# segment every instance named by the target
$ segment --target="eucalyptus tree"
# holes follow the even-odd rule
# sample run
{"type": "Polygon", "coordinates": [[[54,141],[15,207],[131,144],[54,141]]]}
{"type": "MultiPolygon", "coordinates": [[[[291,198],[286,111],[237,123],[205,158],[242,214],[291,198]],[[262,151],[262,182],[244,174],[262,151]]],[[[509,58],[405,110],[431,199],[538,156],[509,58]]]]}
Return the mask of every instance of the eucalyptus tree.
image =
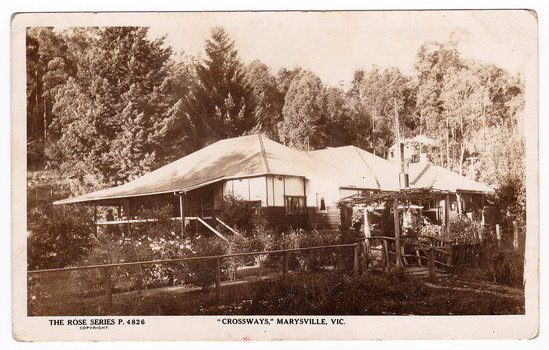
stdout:
{"type": "Polygon", "coordinates": [[[259,60],[255,60],[245,66],[245,78],[246,84],[250,87],[252,94],[254,110],[253,109],[254,127],[250,132],[260,132],[264,133],[269,137],[278,141],[278,134],[277,125],[282,119],[282,110],[284,103],[285,92],[280,89],[276,78],[272,73],[270,68],[259,60]]]}
{"type": "Polygon", "coordinates": [[[326,88],[321,79],[309,70],[303,70],[294,77],[285,96],[283,111],[283,120],[278,124],[279,132],[279,137],[286,145],[300,149],[317,149],[326,147],[329,143],[329,138],[326,132],[327,119],[326,110],[326,88]]]}

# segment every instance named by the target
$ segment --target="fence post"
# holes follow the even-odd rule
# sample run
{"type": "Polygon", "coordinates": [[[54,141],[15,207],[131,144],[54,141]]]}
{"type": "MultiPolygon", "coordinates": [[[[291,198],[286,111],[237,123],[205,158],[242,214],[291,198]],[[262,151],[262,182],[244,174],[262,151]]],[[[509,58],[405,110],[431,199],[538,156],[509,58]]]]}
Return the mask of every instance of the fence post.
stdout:
{"type": "Polygon", "coordinates": [[[449,269],[451,269],[453,266],[453,248],[451,244],[449,244],[448,247],[449,254],[448,255],[447,264],[449,265],[449,269]]]}
{"type": "Polygon", "coordinates": [[[496,231],[497,245],[500,246],[501,242],[501,236],[500,225],[498,224],[496,224],[496,231]]]}
{"type": "Polygon", "coordinates": [[[288,271],[288,252],[284,252],[282,258],[282,271],[284,279],[287,275],[288,271]]]}
{"type": "Polygon", "coordinates": [[[402,266],[401,254],[400,235],[400,221],[398,207],[398,200],[396,197],[393,202],[393,212],[395,239],[395,263],[397,268],[402,266]]]}
{"type": "Polygon", "coordinates": [[[360,250],[360,246],[358,242],[355,246],[354,253],[354,262],[353,273],[356,274],[359,272],[360,266],[359,258],[360,250]]]}
{"type": "Polygon", "coordinates": [[[435,261],[435,249],[432,245],[428,250],[428,254],[429,258],[428,260],[429,268],[429,279],[430,281],[434,281],[436,276],[435,261]]]}
{"type": "Polygon", "coordinates": [[[216,261],[216,276],[215,285],[216,301],[218,302],[220,301],[221,285],[221,258],[217,258],[216,261]]]}
{"type": "Polygon", "coordinates": [[[514,250],[518,250],[519,248],[518,231],[518,226],[517,221],[513,221],[513,246],[514,250]]]}
{"type": "Polygon", "coordinates": [[[104,277],[105,299],[106,307],[106,311],[110,313],[112,313],[112,296],[113,286],[111,274],[111,270],[108,266],[103,269],[104,277]]]}
{"type": "Polygon", "coordinates": [[[387,241],[388,240],[384,239],[382,241],[383,246],[384,260],[384,268],[388,273],[390,270],[390,260],[387,241]]]}
{"type": "Polygon", "coordinates": [[[360,243],[362,256],[362,260],[363,260],[361,265],[363,269],[363,272],[367,272],[369,268],[369,254],[367,245],[366,241],[360,243]]]}

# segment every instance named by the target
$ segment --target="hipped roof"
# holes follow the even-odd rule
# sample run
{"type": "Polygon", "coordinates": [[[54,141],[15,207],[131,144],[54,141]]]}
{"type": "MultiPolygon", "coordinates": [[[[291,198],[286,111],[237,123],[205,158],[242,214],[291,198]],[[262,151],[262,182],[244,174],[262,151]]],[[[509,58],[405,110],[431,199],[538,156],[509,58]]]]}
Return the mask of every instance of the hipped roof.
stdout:
{"type": "Polygon", "coordinates": [[[299,176],[308,178],[321,176],[340,187],[379,188],[375,180],[368,176],[361,176],[353,174],[310,156],[306,152],[300,151],[284,146],[261,135],[250,135],[219,141],[123,185],[94,192],[58,201],[53,204],[62,204],[97,201],[120,198],[176,192],[186,192],[221,180],[266,175],[280,175],[299,176]]]}
{"type": "MultiPolygon", "coordinates": [[[[185,192],[223,180],[268,175],[276,175],[297,176],[333,184],[334,188],[347,187],[393,191],[399,190],[395,164],[354,146],[348,146],[308,152],[300,151],[284,146],[261,135],[250,135],[219,141],[123,185],[102,190],[58,201],[53,204],[64,204],[82,202],[91,202],[175,192],[185,192]]],[[[411,187],[451,191],[487,192],[492,191],[488,186],[464,177],[449,170],[427,163],[411,163],[409,169],[409,176],[411,187]]]]}

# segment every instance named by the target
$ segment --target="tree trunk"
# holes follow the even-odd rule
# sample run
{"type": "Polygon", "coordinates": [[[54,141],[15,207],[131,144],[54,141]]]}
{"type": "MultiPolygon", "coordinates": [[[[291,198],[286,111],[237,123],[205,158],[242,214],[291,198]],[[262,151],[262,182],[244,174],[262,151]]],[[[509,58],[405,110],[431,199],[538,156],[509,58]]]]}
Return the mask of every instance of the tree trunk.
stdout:
{"type": "Polygon", "coordinates": [[[483,127],[482,125],[483,139],[483,150],[485,153],[486,149],[486,117],[485,108],[483,107],[482,117],[483,127]]]}
{"type": "Polygon", "coordinates": [[[462,140],[461,145],[461,149],[459,163],[459,174],[462,175],[463,175],[463,159],[464,155],[465,147],[462,140]]]}
{"type": "Polygon", "coordinates": [[[446,114],[446,167],[449,168],[450,161],[449,146],[449,117],[447,111],[446,114]]]}
{"type": "Polygon", "coordinates": [[[43,124],[44,122],[43,129],[44,127],[43,134],[43,138],[44,142],[46,141],[47,137],[47,105],[44,100],[43,107],[43,124]]]}

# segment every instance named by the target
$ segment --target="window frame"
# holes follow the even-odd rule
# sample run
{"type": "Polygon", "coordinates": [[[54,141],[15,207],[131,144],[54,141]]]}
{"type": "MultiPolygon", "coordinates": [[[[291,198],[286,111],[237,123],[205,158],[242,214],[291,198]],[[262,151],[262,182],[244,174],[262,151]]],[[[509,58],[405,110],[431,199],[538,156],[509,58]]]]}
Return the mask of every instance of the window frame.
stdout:
{"type": "Polygon", "coordinates": [[[306,215],[307,213],[307,197],[304,195],[284,195],[284,203],[285,211],[286,215],[306,215]],[[298,199],[297,203],[300,204],[300,203],[299,199],[303,199],[303,206],[297,206],[298,210],[296,213],[293,209],[295,208],[290,207],[288,201],[290,198],[294,198],[298,199]]]}
{"type": "Polygon", "coordinates": [[[317,198],[316,205],[316,209],[317,213],[326,213],[328,212],[328,208],[326,200],[326,197],[324,193],[316,193],[316,200],[317,198]],[[322,199],[324,202],[324,209],[321,209],[321,205],[322,199]]]}

